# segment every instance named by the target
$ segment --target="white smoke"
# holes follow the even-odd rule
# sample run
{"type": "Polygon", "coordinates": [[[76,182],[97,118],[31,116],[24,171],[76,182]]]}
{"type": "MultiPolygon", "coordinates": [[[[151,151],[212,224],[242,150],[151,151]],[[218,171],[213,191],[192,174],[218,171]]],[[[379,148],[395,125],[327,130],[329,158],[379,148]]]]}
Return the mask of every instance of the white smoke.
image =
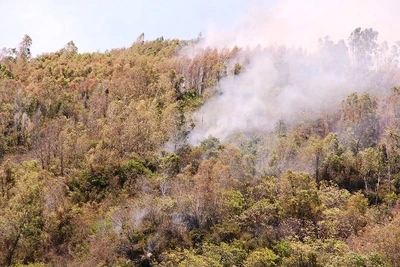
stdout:
{"type": "Polygon", "coordinates": [[[400,2],[396,0],[323,0],[279,0],[271,8],[260,5],[255,6],[241,18],[238,18],[237,24],[231,29],[210,28],[206,34],[206,38],[203,44],[205,46],[221,47],[237,45],[241,47],[261,45],[261,46],[278,45],[284,45],[288,47],[300,47],[309,51],[315,51],[318,46],[317,39],[328,35],[334,40],[346,39],[351,31],[358,27],[367,28],[373,28],[380,31],[381,39],[392,43],[399,40],[398,21],[398,10],[400,10],[400,2]]]}
{"type": "MultiPolygon", "coordinates": [[[[208,101],[195,115],[196,126],[189,137],[189,142],[195,144],[210,136],[215,136],[224,141],[233,134],[239,132],[272,131],[279,119],[289,123],[300,122],[322,111],[337,107],[342,99],[352,92],[374,89],[384,86],[391,86],[394,80],[376,81],[376,66],[371,66],[375,74],[368,75],[352,62],[345,43],[350,35],[357,27],[370,28],[379,31],[379,40],[388,40],[391,44],[400,39],[395,27],[395,10],[400,10],[400,1],[343,1],[339,0],[325,1],[280,1],[271,9],[254,8],[231,32],[214,30],[210,31],[200,46],[222,47],[238,45],[244,47],[257,48],[248,53],[250,62],[239,76],[229,76],[219,82],[218,88],[220,93],[208,101]],[[328,38],[319,43],[318,39],[330,35],[333,41],[328,38]]],[[[389,61],[394,61],[394,56],[388,49],[383,56],[389,61]]],[[[397,63],[390,67],[397,68],[397,63]]]]}

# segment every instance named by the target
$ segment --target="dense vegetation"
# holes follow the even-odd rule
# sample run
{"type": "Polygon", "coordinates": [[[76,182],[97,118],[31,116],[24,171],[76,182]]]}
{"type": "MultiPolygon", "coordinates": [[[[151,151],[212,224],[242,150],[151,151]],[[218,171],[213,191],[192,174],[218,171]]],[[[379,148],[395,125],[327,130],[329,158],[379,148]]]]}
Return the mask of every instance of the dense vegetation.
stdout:
{"type": "MultiPolygon", "coordinates": [[[[400,189],[400,87],[382,88],[373,87],[365,93],[352,93],[333,110],[296,124],[278,121],[275,131],[258,131],[250,135],[238,134],[225,143],[213,136],[203,140],[199,146],[188,145],[186,141],[194,124],[190,115],[216,93],[216,84],[226,76],[241,75],[252,52],[238,48],[228,49],[199,49],[191,56],[181,52],[183,48],[194,47],[197,41],[163,40],[145,41],[141,38],[129,48],[115,49],[101,53],[80,53],[72,41],[58,52],[32,57],[29,51],[33,41],[26,35],[17,49],[3,49],[0,59],[0,265],[71,266],[397,266],[400,261],[400,218],[397,201],[400,189]]],[[[366,61],[369,51],[361,51],[353,44],[353,59],[368,68],[369,76],[380,76],[387,80],[400,74],[398,68],[371,68],[366,61]]],[[[278,61],[284,59],[285,49],[272,50],[278,61]]],[[[363,37],[369,31],[356,31],[352,34],[363,37]]]]}

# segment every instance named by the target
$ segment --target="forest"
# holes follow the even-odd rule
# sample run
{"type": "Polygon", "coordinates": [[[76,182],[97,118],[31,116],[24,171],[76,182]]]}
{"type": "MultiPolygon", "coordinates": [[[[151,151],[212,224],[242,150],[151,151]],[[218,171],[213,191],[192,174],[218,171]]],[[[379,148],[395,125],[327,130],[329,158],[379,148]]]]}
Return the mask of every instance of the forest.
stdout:
{"type": "Polygon", "coordinates": [[[0,266],[316,266],[400,266],[400,101],[400,44],[378,43],[378,31],[356,28],[345,41],[334,42],[328,37],[320,39],[318,50],[313,53],[297,48],[279,46],[214,48],[201,46],[201,39],[183,40],[159,38],[148,42],[142,34],[130,47],[81,54],[72,40],[58,51],[31,56],[32,38],[26,34],[17,48],[4,48],[0,54],[0,266]],[[256,80],[265,101],[265,111],[246,113],[246,102],[240,102],[240,109],[220,132],[214,130],[215,123],[230,107],[220,105],[219,99],[233,100],[236,90],[250,98],[253,91],[243,79],[256,80]],[[271,72],[253,72],[255,64],[264,65],[267,59],[271,72]],[[294,88],[301,95],[287,105],[282,105],[294,88]],[[321,94],[322,103],[311,99],[313,94],[321,94]],[[302,103],[298,109],[287,109],[295,102],[302,103]],[[264,77],[276,77],[273,87],[264,77]],[[242,117],[247,124],[235,127],[242,117]],[[330,103],[322,97],[329,93],[330,103]]]}

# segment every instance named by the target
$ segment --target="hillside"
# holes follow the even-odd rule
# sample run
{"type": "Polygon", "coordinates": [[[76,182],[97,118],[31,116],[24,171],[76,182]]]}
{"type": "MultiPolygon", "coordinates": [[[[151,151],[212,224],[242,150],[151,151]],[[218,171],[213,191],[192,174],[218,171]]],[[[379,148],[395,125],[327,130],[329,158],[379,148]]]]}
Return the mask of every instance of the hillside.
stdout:
{"type": "Polygon", "coordinates": [[[93,53],[81,53],[72,41],[59,51],[33,57],[29,51],[33,41],[27,34],[16,49],[3,49],[0,58],[0,266],[396,266],[400,261],[400,220],[398,198],[400,191],[400,93],[399,45],[377,44],[377,31],[357,28],[345,41],[333,42],[329,38],[321,39],[316,53],[281,46],[248,48],[236,47],[219,49],[201,46],[202,40],[165,40],[161,37],[151,42],[140,38],[129,47],[93,53]]]}

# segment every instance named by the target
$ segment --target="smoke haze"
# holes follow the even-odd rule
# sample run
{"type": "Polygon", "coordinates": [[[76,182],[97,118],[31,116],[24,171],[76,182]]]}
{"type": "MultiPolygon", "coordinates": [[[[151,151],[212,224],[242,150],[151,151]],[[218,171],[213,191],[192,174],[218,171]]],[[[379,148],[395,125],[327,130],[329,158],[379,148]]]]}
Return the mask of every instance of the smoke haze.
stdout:
{"type": "Polygon", "coordinates": [[[241,18],[239,18],[237,24],[230,29],[219,29],[211,26],[206,34],[207,37],[203,45],[220,47],[237,45],[241,47],[261,45],[261,46],[276,45],[284,45],[290,47],[300,47],[309,51],[315,51],[318,47],[317,40],[328,35],[334,40],[346,39],[351,31],[358,27],[365,28],[373,28],[379,31],[381,39],[392,43],[399,40],[398,21],[397,13],[400,8],[400,2],[393,0],[376,1],[372,0],[328,0],[324,1],[312,0],[283,0],[276,3],[273,7],[255,6],[241,18]]]}
{"type": "Polygon", "coordinates": [[[232,47],[236,45],[247,48],[230,65],[239,63],[245,66],[245,70],[238,76],[229,75],[218,83],[218,93],[203,106],[194,116],[196,126],[189,137],[189,142],[195,144],[212,135],[225,141],[235,132],[272,131],[279,119],[289,123],[298,122],[311,117],[316,113],[337,108],[340,102],[350,93],[368,91],[388,89],[399,81],[393,73],[398,73],[398,55],[399,47],[396,43],[399,33],[395,28],[396,10],[400,10],[400,3],[396,1],[343,1],[339,0],[329,1],[311,1],[280,1],[272,8],[266,9],[254,7],[231,31],[210,29],[200,47],[232,47]],[[362,35],[355,45],[349,44],[348,37],[358,26],[362,29],[372,28],[379,33],[378,39],[369,34],[362,35]],[[248,58],[249,62],[243,62],[244,57],[248,58]],[[389,43],[382,43],[385,39],[389,43]]]}

